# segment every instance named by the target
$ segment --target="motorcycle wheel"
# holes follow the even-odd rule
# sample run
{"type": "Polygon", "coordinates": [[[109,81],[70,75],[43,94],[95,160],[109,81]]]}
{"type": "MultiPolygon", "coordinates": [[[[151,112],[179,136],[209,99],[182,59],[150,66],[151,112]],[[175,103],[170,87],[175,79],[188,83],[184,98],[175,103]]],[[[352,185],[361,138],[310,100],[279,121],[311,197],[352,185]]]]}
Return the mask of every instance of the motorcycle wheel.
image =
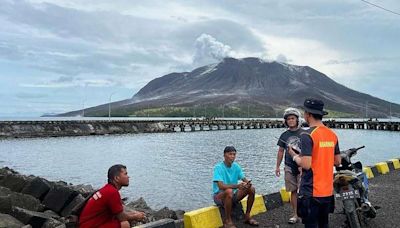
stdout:
{"type": "Polygon", "coordinates": [[[356,200],[346,200],[342,202],[344,203],[343,204],[345,211],[348,223],[350,228],[360,228],[362,227],[361,224],[359,212],[357,209],[358,208],[358,204],[356,200]]]}

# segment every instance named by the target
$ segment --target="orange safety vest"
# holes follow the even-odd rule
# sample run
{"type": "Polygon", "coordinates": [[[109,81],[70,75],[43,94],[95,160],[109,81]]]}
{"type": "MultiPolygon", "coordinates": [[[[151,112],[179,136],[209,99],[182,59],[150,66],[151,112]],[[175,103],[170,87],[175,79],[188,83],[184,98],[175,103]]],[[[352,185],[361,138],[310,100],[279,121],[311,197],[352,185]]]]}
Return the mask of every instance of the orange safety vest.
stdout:
{"type": "Polygon", "coordinates": [[[313,143],[312,154],[312,160],[311,167],[313,175],[313,197],[325,197],[333,195],[333,171],[335,152],[335,147],[338,141],[336,134],[332,130],[325,126],[319,126],[312,131],[310,135],[312,139],[313,143]]]}

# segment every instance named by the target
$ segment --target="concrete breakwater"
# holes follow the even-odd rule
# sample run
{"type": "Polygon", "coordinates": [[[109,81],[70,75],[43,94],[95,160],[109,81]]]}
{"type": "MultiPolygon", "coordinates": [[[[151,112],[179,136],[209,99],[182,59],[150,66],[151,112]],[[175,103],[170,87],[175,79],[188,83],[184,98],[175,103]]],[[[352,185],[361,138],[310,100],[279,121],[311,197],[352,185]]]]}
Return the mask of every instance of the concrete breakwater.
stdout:
{"type": "MultiPolygon", "coordinates": [[[[235,120],[213,119],[190,119],[186,120],[88,120],[73,120],[51,121],[0,121],[0,138],[18,138],[41,137],[83,136],[90,135],[122,134],[137,133],[170,132],[185,132],[204,131],[227,130],[254,129],[277,128],[285,128],[284,124],[282,120],[268,120],[264,119],[258,120],[235,120]]],[[[389,131],[400,131],[400,122],[369,120],[325,120],[323,123],[331,128],[348,129],[382,130],[389,131]]]]}
{"type": "MultiPolygon", "coordinates": [[[[40,177],[22,175],[6,167],[0,169],[0,227],[15,228],[25,227],[40,228],[53,228],[76,227],[76,223],[71,223],[68,218],[71,214],[73,208],[78,204],[84,201],[86,197],[94,191],[93,187],[89,185],[72,185],[62,181],[52,182],[40,177]]],[[[150,208],[142,198],[125,205],[126,210],[137,210],[146,212],[146,223],[166,219],[179,221],[183,217],[184,211],[174,211],[165,207],[157,211],[150,208]]],[[[134,226],[142,223],[134,224],[130,224],[134,226]]]]}
{"type": "Polygon", "coordinates": [[[162,123],[151,121],[98,121],[100,120],[92,121],[72,121],[8,121],[0,122],[0,138],[19,138],[42,137],[51,137],[74,136],[98,135],[115,134],[139,133],[154,132],[165,132],[169,131],[162,123]]]}
{"type": "Polygon", "coordinates": [[[285,127],[281,121],[264,120],[254,121],[202,120],[172,121],[141,121],[119,120],[71,120],[69,121],[6,121],[0,122],[0,138],[18,138],[41,137],[83,136],[90,135],[122,134],[135,133],[170,132],[204,131],[221,130],[248,129],[273,128],[285,127]]]}

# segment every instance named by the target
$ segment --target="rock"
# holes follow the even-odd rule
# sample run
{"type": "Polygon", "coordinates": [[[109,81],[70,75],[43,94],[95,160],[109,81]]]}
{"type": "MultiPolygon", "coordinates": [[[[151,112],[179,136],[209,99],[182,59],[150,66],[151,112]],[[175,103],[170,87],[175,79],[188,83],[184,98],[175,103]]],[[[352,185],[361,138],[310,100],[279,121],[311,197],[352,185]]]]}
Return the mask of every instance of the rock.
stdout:
{"type": "Polygon", "coordinates": [[[36,198],[42,200],[52,187],[49,181],[39,177],[36,177],[22,189],[22,193],[31,195],[36,198]]]}
{"type": "Polygon", "coordinates": [[[49,210],[45,210],[47,211],[42,212],[50,216],[55,219],[59,219],[60,218],[60,214],[59,216],[56,212],[49,210]]]}
{"type": "Polygon", "coordinates": [[[32,180],[32,178],[17,174],[6,174],[2,179],[0,182],[0,186],[6,187],[15,192],[21,192],[24,187],[32,180]]]}
{"type": "Polygon", "coordinates": [[[12,214],[15,218],[19,220],[23,223],[25,224],[29,224],[33,227],[42,227],[47,221],[52,219],[51,216],[48,215],[44,213],[31,211],[21,208],[17,207],[13,207],[12,214]]]}
{"type": "Polygon", "coordinates": [[[165,207],[161,209],[160,210],[155,212],[154,214],[154,218],[157,220],[162,219],[168,219],[166,218],[174,219],[174,220],[178,219],[175,211],[171,210],[167,207],[165,207]]]}
{"type": "Polygon", "coordinates": [[[64,224],[61,222],[55,219],[48,219],[42,226],[41,228],[59,228],[64,227],[64,228],[66,227],[65,224],[64,224]]]}
{"type": "Polygon", "coordinates": [[[3,167],[5,168],[1,168],[0,171],[0,175],[14,174],[18,174],[18,172],[14,171],[15,170],[8,168],[10,167],[3,167]]]}
{"type": "Polygon", "coordinates": [[[147,204],[143,198],[141,196],[138,200],[131,202],[128,204],[126,206],[132,209],[142,211],[148,210],[152,210],[147,204]]]}
{"type": "Polygon", "coordinates": [[[44,198],[43,203],[46,207],[47,208],[56,212],[56,213],[60,213],[63,209],[66,206],[79,194],[68,186],[56,184],[51,189],[44,198]]]}
{"type": "Polygon", "coordinates": [[[185,211],[183,210],[176,210],[175,212],[177,216],[177,219],[183,219],[184,217],[185,211]]]}
{"type": "Polygon", "coordinates": [[[79,194],[62,210],[61,215],[61,216],[65,217],[71,215],[71,213],[75,206],[78,206],[76,205],[80,204],[85,201],[85,198],[80,194],[79,194]]]}
{"type": "Polygon", "coordinates": [[[0,196],[0,213],[9,214],[12,212],[12,205],[11,200],[7,195],[5,196],[0,196]]]}
{"type": "MultiPolygon", "coordinates": [[[[5,197],[6,197],[10,200],[11,206],[14,206],[23,208],[29,210],[35,211],[39,211],[44,209],[44,207],[40,202],[39,200],[33,197],[33,196],[15,192],[10,191],[8,188],[0,187],[0,196],[5,197]]],[[[0,202],[3,202],[8,203],[3,200],[0,200],[0,202]]],[[[2,211],[6,214],[8,212],[2,211]]],[[[1,209],[3,207],[1,206],[0,206],[1,209]]],[[[10,211],[10,209],[7,210],[10,211]]]]}
{"type": "Polygon", "coordinates": [[[6,214],[1,214],[0,212],[0,227],[9,228],[20,228],[24,226],[24,224],[23,223],[19,221],[15,218],[10,215],[6,214]]]}
{"type": "Polygon", "coordinates": [[[95,191],[93,187],[90,185],[85,185],[81,184],[79,185],[73,186],[73,189],[78,192],[84,197],[86,197],[90,195],[95,191]]]}

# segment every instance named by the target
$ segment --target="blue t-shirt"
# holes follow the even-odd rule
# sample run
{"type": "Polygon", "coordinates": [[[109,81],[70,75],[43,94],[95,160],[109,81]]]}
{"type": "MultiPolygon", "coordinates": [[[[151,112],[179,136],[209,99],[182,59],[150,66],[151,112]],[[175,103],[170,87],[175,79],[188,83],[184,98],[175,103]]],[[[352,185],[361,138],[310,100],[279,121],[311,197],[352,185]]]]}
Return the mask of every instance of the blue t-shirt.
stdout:
{"type": "MultiPolygon", "coordinates": [[[[219,192],[220,191],[217,182],[221,181],[225,184],[230,185],[239,183],[237,182],[245,177],[243,172],[239,164],[235,162],[232,163],[231,167],[227,167],[223,161],[218,163],[217,163],[214,168],[213,179],[213,193],[215,194],[219,192]]],[[[234,189],[235,192],[238,189],[234,189]]]]}

